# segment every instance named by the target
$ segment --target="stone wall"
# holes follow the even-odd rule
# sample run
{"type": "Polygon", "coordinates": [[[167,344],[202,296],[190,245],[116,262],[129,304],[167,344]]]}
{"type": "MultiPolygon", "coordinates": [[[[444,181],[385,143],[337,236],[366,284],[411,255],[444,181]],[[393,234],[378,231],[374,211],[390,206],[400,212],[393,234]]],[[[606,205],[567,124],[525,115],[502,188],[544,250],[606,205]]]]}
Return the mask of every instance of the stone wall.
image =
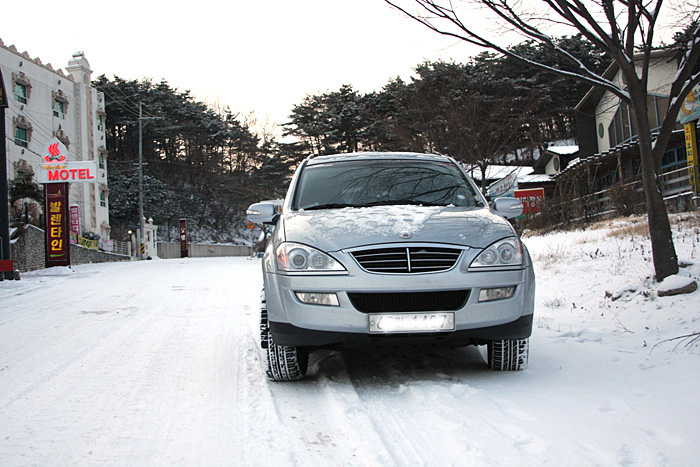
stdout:
{"type": "Polygon", "coordinates": [[[112,262],[129,261],[132,259],[128,256],[122,255],[86,248],[76,244],[71,244],[70,249],[71,261],[72,265],[97,263],[112,262]]]}
{"type": "MultiPolygon", "coordinates": [[[[189,243],[189,257],[214,257],[237,256],[248,256],[253,253],[253,249],[247,246],[229,245],[205,244],[189,243]]],[[[181,258],[180,242],[159,242],[157,245],[158,257],[162,259],[181,258]]]]}
{"type": "Polygon", "coordinates": [[[14,269],[24,272],[45,268],[45,255],[44,230],[38,228],[32,225],[24,224],[18,230],[11,241],[11,257],[14,262],[14,269]]]}
{"type": "MultiPolygon", "coordinates": [[[[44,230],[38,228],[30,225],[22,225],[15,234],[11,244],[11,255],[14,262],[15,269],[24,272],[45,268],[45,253],[44,230]]],[[[94,263],[124,261],[131,261],[129,256],[108,253],[97,250],[88,249],[75,244],[70,245],[71,264],[74,265],[94,263]]]]}

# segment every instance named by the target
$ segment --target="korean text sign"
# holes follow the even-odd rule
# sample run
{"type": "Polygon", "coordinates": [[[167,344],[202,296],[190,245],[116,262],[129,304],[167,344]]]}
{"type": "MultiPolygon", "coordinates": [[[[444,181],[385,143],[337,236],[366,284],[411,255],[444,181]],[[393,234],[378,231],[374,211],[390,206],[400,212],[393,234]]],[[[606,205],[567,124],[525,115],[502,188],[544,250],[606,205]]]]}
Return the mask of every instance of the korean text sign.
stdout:
{"type": "Polygon", "coordinates": [[[68,183],[54,183],[45,185],[45,197],[46,229],[45,239],[46,243],[46,266],[70,266],[70,255],[68,231],[67,227],[68,223],[68,183]]]}

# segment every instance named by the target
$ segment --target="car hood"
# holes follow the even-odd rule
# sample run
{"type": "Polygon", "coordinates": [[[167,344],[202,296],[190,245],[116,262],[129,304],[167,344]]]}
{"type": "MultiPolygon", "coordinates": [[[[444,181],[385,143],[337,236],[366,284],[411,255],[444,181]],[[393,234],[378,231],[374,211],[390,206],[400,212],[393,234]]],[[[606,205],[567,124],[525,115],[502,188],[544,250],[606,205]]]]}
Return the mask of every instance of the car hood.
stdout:
{"type": "Polygon", "coordinates": [[[407,206],[403,205],[287,212],[283,215],[280,226],[284,229],[284,234],[286,241],[302,243],[329,252],[363,246],[386,243],[409,242],[423,242],[459,245],[483,249],[499,239],[515,235],[515,231],[506,220],[484,208],[407,206]]]}

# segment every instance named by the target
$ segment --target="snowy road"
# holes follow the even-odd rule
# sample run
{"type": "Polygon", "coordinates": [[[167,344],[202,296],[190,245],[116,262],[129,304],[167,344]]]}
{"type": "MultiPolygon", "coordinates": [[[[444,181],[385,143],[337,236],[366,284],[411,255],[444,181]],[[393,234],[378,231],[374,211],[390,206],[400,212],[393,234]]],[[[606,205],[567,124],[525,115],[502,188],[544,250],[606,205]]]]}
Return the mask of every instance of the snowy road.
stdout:
{"type": "MultiPolygon", "coordinates": [[[[601,277],[594,262],[577,266],[592,276],[563,278],[555,267],[538,266],[537,325],[532,339],[530,369],[517,373],[496,373],[487,369],[480,349],[431,350],[405,355],[392,350],[379,353],[312,353],[308,378],[295,384],[267,383],[258,346],[258,301],[261,282],[259,259],[212,258],[78,266],[26,274],[21,281],[0,283],[0,465],[490,465],[697,465],[700,440],[700,349],[663,344],[651,352],[650,346],[666,337],[700,328],[700,292],[681,298],[647,300],[640,294],[616,310],[600,291],[617,276],[601,277]],[[551,297],[581,281],[594,285],[574,288],[577,303],[560,303],[551,297]],[[648,326],[646,322],[652,312],[663,314],[663,325],[648,326]],[[642,318],[630,319],[632,306],[642,318]]],[[[530,249],[541,264],[555,239],[532,239],[530,249]]],[[[583,253],[611,242],[593,239],[581,247],[583,253]]]]}

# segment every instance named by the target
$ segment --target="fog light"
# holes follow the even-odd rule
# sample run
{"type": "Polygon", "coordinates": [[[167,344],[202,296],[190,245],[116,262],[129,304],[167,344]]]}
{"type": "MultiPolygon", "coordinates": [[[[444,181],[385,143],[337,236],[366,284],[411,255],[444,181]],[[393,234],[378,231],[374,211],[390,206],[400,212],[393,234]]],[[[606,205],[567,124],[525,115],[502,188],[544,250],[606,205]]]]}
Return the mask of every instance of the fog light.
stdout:
{"type": "Polygon", "coordinates": [[[296,297],[302,302],[307,304],[329,306],[339,306],[339,302],[336,293],[315,293],[295,292],[296,297]]]}
{"type": "Polygon", "coordinates": [[[481,289],[479,296],[479,302],[498,300],[509,298],[513,296],[516,289],[516,287],[503,287],[499,288],[481,289]]]}

